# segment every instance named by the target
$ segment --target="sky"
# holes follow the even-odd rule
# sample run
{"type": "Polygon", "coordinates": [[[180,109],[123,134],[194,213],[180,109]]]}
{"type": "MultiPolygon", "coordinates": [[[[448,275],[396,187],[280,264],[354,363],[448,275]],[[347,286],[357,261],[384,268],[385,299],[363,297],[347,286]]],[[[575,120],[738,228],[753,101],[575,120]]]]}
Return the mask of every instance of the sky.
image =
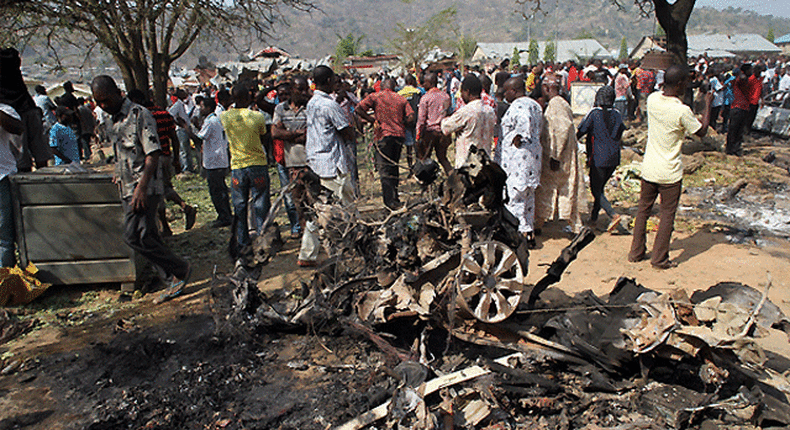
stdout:
{"type": "Polygon", "coordinates": [[[696,7],[707,6],[713,7],[719,9],[724,9],[728,7],[739,7],[743,9],[755,11],[760,14],[777,16],[779,17],[790,18],[790,0],[697,0],[695,5],[696,7]]]}

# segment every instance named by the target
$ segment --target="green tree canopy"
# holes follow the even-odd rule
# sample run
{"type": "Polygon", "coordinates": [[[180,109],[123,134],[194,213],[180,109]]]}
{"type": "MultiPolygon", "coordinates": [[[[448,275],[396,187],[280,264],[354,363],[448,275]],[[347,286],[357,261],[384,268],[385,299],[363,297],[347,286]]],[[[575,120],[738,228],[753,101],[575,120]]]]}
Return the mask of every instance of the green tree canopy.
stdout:
{"type": "Polygon", "coordinates": [[[361,43],[365,36],[364,35],[356,36],[352,33],[349,33],[345,36],[338,35],[338,41],[336,47],[336,56],[343,58],[358,55],[361,50],[361,43]]]}
{"type": "Polygon", "coordinates": [[[552,40],[548,40],[546,44],[544,49],[543,60],[546,62],[552,62],[552,63],[556,61],[556,41],[552,40]]]}
{"type": "Polygon", "coordinates": [[[453,5],[430,17],[426,22],[418,26],[408,26],[402,23],[396,23],[395,30],[396,36],[388,41],[388,43],[393,52],[400,57],[403,63],[418,70],[420,63],[429,52],[436,47],[444,47],[451,44],[449,42],[452,35],[457,34],[457,24],[456,20],[457,10],[453,5]]]}
{"type": "Polygon", "coordinates": [[[626,37],[624,36],[623,36],[620,43],[620,48],[618,58],[620,61],[627,59],[629,55],[626,37]]]}
{"type": "Polygon", "coordinates": [[[533,39],[534,40],[530,40],[528,50],[528,59],[529,65],[536,65],[539,60],[539,45],[537,41],[533,39]]]}
{"type": "Polygon", "coordinates": [[[337,34],[338,39],[334,57],[335,68],[337,69],[341,67],[344,61],[351,56],[356,56],[361,54],[361,43],[365,36],[364,35],[356,36],[352,33],[348,33],[345,37],[337,34]]]}
{"type": "Polygon", "coordinates": [[[766,39],[772,43],[773,43],[775,39],[774,28],[772,27],[770,27],[767,34],[766,39]]]}
{"type": "Polygon", "coordinates": [[[462,68],[473,55],[477,47],[477,40],[473,36],[464,33],[459,35],[456,39],[453,47],[462,68]]]}
{"type": "Polygon", "coordinates": [[[511,57],[510,65],[513,70],[517,70],[520,66],[520,52],[518,48],[514,46],[513,51],[513,53],[511,57]]]}

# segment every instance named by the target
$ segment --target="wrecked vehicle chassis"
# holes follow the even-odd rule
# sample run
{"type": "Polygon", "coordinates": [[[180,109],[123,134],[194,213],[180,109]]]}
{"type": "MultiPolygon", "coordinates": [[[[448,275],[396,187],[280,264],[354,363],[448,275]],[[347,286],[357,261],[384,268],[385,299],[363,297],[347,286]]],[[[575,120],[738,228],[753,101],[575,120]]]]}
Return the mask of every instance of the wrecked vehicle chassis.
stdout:
{"type": "Polygon", "coordinates": [[[343,279],[357,279],[374,276],[377,283],[356,306],[359,314],[364,321],[386,321],[392,312],[410,311],[427,316],[434,298],[448,292],[462,316],[471,317],[485,323],[496,323],[505,320],[515,312],[525,292],[525,278],[528,272],[529,254],[526,240],[518,231],[518,220],[505,208],[502,196],[505,173],[481,151],[472,153],[463,167],[451,173],[447,180],[438,186],[425,185],[426,197],[385,215],[383,220],[370,220],[352,208],[317,202],[313,205],[315,218],[323,230],[323,242],[332,262],[344,274],[343,279]]]}

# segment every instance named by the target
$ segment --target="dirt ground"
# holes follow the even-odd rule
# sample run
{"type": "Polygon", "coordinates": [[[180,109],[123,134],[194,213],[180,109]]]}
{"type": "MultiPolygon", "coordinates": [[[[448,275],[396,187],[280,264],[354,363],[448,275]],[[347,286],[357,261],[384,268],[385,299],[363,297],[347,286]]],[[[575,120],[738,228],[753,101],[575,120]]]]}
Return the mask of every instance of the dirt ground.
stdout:
{"type": "MultiPolygon", "coordinates": [[[[386,360],[373,345],[357,336],[326,333],[283,334],[263,333],[256,338],[227,338],[219,334],[212,304],[213,274],[229,273],[233,266],[226,252],[229,228],[209,229],[213,211],[202,180],[195,176],[175,181],[180,194],[199,208],[198,224],[191,231],[183,231],[181,214],[171,208],[175,235],[167,242],[197,268],[185,295],[157,307],[151,303],[156,293],[128,302],[118,302],[118,285],[54,286],[33,304],[9,310],[19,319],[37,319],[34,330],[0,346],[0,429],[227,428],[327,428],[345,421],[386,399],[374,389],[382,378],[378,363],[386,360]]],[[[747,179],[746,194],[761,196],[764,204],[786,199],[790,175],[779,166],[761,161],[771,151],[786,159],[790,154],[787,142],[766,138],[750,139],[743,160],[709,151],[722,142],[720,136],[708,141],[691,142],[685,153],[702,161],[702,166],[684,180],[686,186],[669,254],[680,265],[668,270],[653,269],[648,261],[630,264],[626,258],[632,237],[625,231],[613,235],[601,231],[609,220],[603,215],[596,239],[578,255],[555,288],[570,294],[588,289],[605,296],[619,277],[635,278],[640,284],[657,291],[703,289],[723,281],[740,282],[762,290],[771,279],[770,300],[790,315],[790,242],[787,235],[756,230],[740,219],[729,220],[707,204],[709,193],[725,191],[740,179],[747,179]]],[[[262,291],[293,290],[310,280],[313,271],[296,266],[299,242],[288,238],[284,249],[264,268],[258,284],[262,291]]],[[[536,282],[570,239],[559,221],[548,223],[530,255],[529,283],[536,282]]],[[[370,208],[381,207],[378,188],[366,162],[362,163],[363,195],[373,196],[363,203],[370,208]]],[[[619,212],[633,215],[635,201],[634,195],[611,199],[619,212]]],[[[401,191],[419,197],[419,189],[410,178],[401,191]]],[[[775,350],[790,352],[787,339],[776,339],[775,350]]],[[[652,244],[653,232],[648,234],[648,248],[652,244]]],[[[639,148],[637,137],[630,143],[639,148]]]]}

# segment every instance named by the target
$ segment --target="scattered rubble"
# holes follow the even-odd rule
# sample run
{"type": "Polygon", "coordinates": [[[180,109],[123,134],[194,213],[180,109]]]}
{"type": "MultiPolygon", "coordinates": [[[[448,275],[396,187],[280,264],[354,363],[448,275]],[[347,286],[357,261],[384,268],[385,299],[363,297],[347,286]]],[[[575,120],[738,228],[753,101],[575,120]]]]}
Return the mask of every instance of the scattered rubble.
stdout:
{"type": "Polygon", "coordinates": [[[586,228],[570,243],[531,292],[524,281],[529,261],[527,249],[501,199],[502,171],[484,155],[473,152],[466,164],[441,184],[425,184],[425,197],[378,218],[340,207],[308,181],[301,185],[314,202],[310,215],[320,223],[329,260],[316,271],[311,283],[293,292],[264,296],[251,278],[217,278],[212,306],[220,331],[253,339],[262,333],[289,331],[318,333],[334,336],[350,333],[369,339],[387,359],[381,371],[387,381],[387,400],[335,428],[349,430],[381,425],[385,428],[433,429],[464,428],[507,429],[529,428],[594,429],[703,428],[715,427],[748,428],[790,425],[790,380],[786,378],[790,360],[766,349],[757,340],[778,329],[790,335],[790,321],[767,297],[768,286],[763,293],[741,284],[724,283],[688,296],[682,290],[660,293],[641,286],[634,279],[620,279],[605,298],[586,291],[570,298],[549,287],[594,235],[586,228]]]}

